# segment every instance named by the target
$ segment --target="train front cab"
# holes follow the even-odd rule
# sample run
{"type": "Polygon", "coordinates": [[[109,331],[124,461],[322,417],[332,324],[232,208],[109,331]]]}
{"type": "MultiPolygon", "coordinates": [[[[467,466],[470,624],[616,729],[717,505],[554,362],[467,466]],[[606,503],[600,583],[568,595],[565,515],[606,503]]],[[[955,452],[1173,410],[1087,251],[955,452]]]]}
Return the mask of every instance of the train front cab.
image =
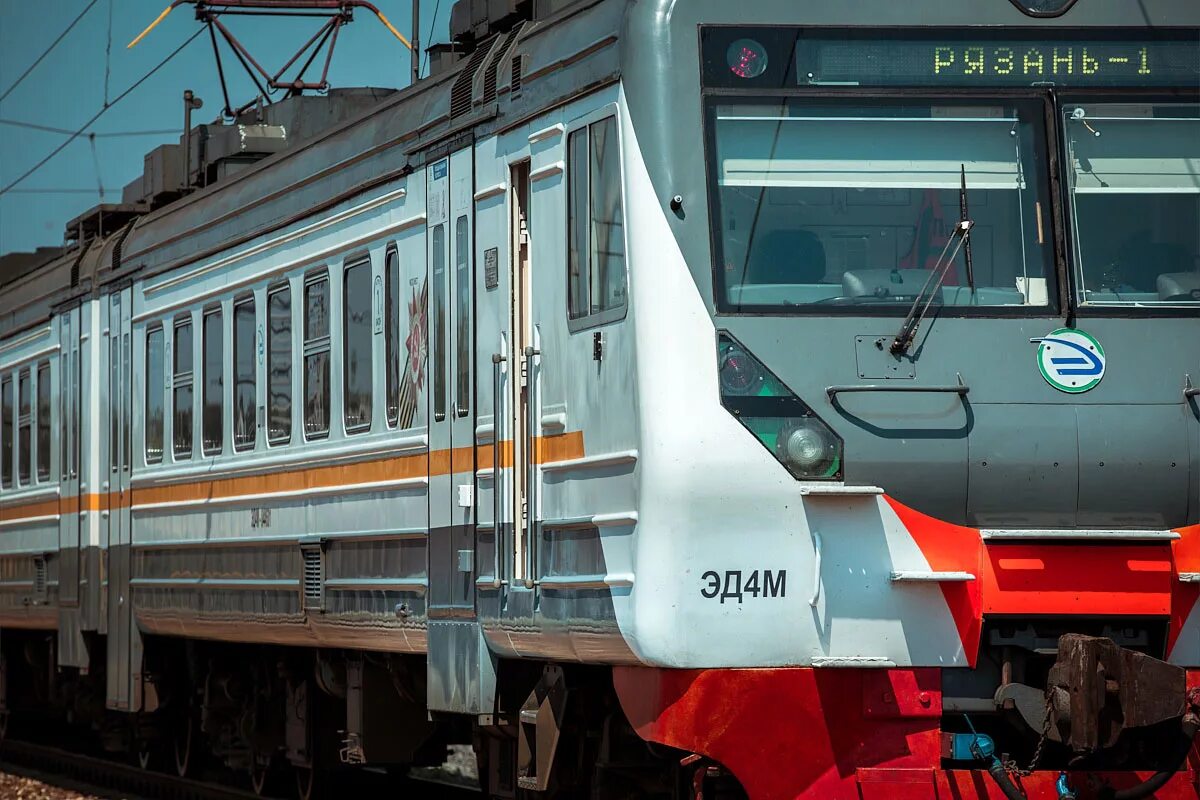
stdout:
{"type": "Polygon", "coordinates": [[[639,412],[644,425],[638,583],[671,589],[636,598],[635,649],[646,667],[615,667],[617,695],[640,736],[718,761],[754,798],[1198,797],[1195,732],[1200,711],[1200,412],[1194,387],[1200,370],[1200,127],[1196,9],[1164,0],[1134,10],[1085,2],[1029,7],[998,1],[971,8],[882,3],[855,12],[814,3],[758,3],[733,17],[720,3],[632,10],[623,76],[633,146],[626,149],[633,297],[670,297],[672,302],[632,308],[639,336],[672,344],[639,349],[639,412]]]}

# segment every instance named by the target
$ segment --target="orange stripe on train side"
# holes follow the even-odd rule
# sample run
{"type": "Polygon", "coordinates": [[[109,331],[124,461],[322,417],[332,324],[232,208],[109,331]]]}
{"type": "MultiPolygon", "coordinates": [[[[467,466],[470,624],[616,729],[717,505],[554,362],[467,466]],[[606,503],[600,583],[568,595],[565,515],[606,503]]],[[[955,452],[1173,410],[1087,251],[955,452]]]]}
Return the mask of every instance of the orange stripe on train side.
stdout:
{"type": "Polygon", "coordinates": [[[60,514],[60,499],[55,499],[0,508],[0,521],[5,522],[27,518],[46,516],[60,514]]]}
{"type": "MultiPolygon", "coordinates": [[[[472,473],[477,468],[493,468],[493,446],[486,446],[434,450],[426,454],[377,459],[349,464],[324,466],[243,477],[183,482],[139,489],[128,493],[115,506],[130,507],[135,495],[137,504],[164,504],[209,499],[227,499],[250,495],[266,495],[451,474],[472,473]]],[[[10,521],[79,511],[98,512],[114,507],[109,494],[87,494],[0,508],[0,521],[10,521]]],[[[536,450],[539,463],[548,463],[584,457],[583,432],[571,432],[537,439],[536,450]]],[[[513,465],[513,442],[503,440],[499,446],[502,469],[513,465]]]]}
{"type": "Polygon", "coordinates": [[[394,457],[341,465],[335,465],[241,477],[199,481],[144,488],[136,490],[138,504],[156,504],[213,499],[226,499],[246,495],[265,495],[300,492],[331,487],[380,482],[426,476],[426,465],[432,465],[439,454],[434,453],[428,460],[425,455],[394,457]]]}

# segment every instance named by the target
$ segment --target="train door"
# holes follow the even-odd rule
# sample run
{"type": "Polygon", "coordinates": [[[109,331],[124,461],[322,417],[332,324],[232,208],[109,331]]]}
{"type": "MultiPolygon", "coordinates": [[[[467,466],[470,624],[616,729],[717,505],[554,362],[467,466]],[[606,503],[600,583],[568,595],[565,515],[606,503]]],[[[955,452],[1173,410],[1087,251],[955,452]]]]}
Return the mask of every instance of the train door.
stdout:
{"type": "Polygon", "coordinates": [[[59,312],[59,363],[57,432],[60,446],[59,463],[60,498],[59,503],[59,619],[57,657],[60,666],[85,667],[89,664],[87,648],[82,635],[84,617],[81,607],[82,562],[86,540],[84,533],[89,503],[82,493],[87,483],[81,479],[81,346],[82,307],[78,306],[59,312]]]}
{"type": "Polygon", "coordinates": [[[59,602],[62,607],[77,607],[79,603],[82,511],[86,508],[80,493],[79,457],[80,447],[80,345],[81,309],[77,307],[60,312],[59,418],[60,460],[59,602]]]}
{"type": "Polygon", "coordinates": [[[430,501],[431,561],[440,578],[430,601],[454,610],[454,617],[474,616],[475,591],[474,478],[475,470],[473,372],[473,312],[472,293],[473,261],[473,149],[465,148],[434,164],[430,192],[430,356],[433,375],[430,412],[432,465],[430,501]]]}
{"type": "Polygon", "coordinates": [[[466,148],[432,164],[428,180],[429,270],[429,353],[431,377],[430,406],[430,487],[429,498],[430,608],[452,609],[453,617],[474,616],[476,566],[474,526],[475,419],[473,388],[473,304],[472,300],[473,252],[472,148],[466,148]]]}
{"type": "Polygon", "coordinates": [[[511,554],[512,568],[509,572],[516,584],[533,588],[535,579],[536,502],[533,472],[536,467],[534,417],[534,372],[539,353],[536,340],[536,329],[533,321],[530,196],[530,162],[522,161],[510,167],[510,244],[511,262],[509,282],[511,290],[508,327],[511,339],[507,407],[510,412],[507,428],[512,432],[513,464],[511,483],[511,501],[514,512],[511,554]]]}
{"type": "Polygon", "coordinates": [[[108,434],[102,488],[107,494],[107,570],[107,707],[134,712],[140,708],[140,643],[132,622],[132,599],[130,595],[131,539],[130,485],[132,469],[132,417],[133,381],[132,374],[131,287],[125,287],[110,294],[108,300],[108,347],[107,362],[108,434]]]}
{"type": "Polygon", "coordinates": [[[428,705],[431,710],[465,713],[490,713],[494,706],[494,664],[485,644],[475,608],[475,582],[479,570],[475,543],[475,458],[473,251],[474,247],[473,148],[468,146],[434,162],[427,169],[427,199],[429,307],[428,317],[429,399],[429,503],[428,596],[429,648],[428,705]]]}
{"type": "Polygon", "coordinates": [[[449,200],[451,183],[449,158],[442,158],[431,165],[427,185],[429,311],[428,352],[430,380],[429,403],[429,541],[428,546],[429,576],[429,614],[431,618],[455,606],[454,597],[457,584],[451,573],[451,557],[456,537],[452,522],[453,450],[452,438],[453,412],[451,405],[451,372],[449,345],[451,341],[450,308],[452,245],[449,200]]]}

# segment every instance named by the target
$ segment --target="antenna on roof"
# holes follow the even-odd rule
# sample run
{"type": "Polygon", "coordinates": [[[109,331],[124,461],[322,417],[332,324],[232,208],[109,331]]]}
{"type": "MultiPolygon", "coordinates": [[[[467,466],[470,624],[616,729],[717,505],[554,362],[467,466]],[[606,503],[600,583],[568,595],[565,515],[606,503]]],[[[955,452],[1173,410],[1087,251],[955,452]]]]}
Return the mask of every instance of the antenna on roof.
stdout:
{"type": "MultiPolygon", "coordinates": [[[[226,116],[236,116],[242,109],[233,109],[229,103],[224,77],[224,70],[216,37],[219,32],[265,99],[270,102],[269,93],[285,89],[288,96],[301,94],[306,90],[325,91],[329,89],[328,74],[340,27],[352,21],[354,9],[363,8],[371,12],[399,41],[416,54],[413,44],[401,34],[374,4],[365,0],[222,0],[213,4],[202,0],[174,0],[126,47],[133,48],[165,19],[175,7],[186,4],[194,5],[196,19],[208,27],[226,100],[223,112],[226,116]],[[221,17],[229,15],[271,17],[317,17],[325,20],[314,35],[274,74],[268,73],[221,21],[221,17]],[[319,81],[306,81],[303,76],[322,50],[326,50],[323,69],[319,81]],[[311,49],[309,55],[294,77],[285,80],[284,74],[311,49]]],[[[412,0],[414,8],[420,0],[412,0]]]]}

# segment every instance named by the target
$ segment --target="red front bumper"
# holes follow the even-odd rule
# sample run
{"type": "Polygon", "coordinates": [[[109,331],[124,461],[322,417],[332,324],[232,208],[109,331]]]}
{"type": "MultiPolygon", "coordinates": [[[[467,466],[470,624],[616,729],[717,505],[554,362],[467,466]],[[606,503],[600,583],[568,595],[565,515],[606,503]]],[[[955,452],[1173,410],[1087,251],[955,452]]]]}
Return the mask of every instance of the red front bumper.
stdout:
{"type": "MultiPolygon", "coordinates": [[[[969,800],[1004,797],[984,770],[948,770],[940,768],[941,672],[935,668],[874,670],[805,668],[680,670],[623,667],[614,669],[614,684],[626,715],[643,739],[713,758],[733,773],[753,800],[935,800],[969,800]]],[[[1197,800],[1200,796],[1200,754],[1194,747],[1186,766],[1155,795],[1162,800],[1197,800]]],[[[1105,783],[1119,789],[1141,783],[1150,773],[1072,773],[1071,782],[1082,800],[1093,797],[1105,783]]],[[[1029,800],[1054,799],[1057,771],[1037,772],[1021,782],[1029,800]]],[[[1188,673],[1188,686],[1200,686],[1200,670],[1188,673]]]]}

